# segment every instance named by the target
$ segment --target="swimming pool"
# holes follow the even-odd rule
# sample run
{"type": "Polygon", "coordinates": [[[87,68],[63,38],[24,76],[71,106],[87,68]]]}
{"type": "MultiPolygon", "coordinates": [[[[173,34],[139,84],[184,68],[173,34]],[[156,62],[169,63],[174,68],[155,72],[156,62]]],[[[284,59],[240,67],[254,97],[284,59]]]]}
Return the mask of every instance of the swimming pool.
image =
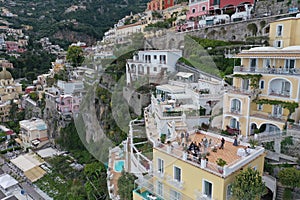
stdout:
{"type": "Polygon", "coordinates": [[[114,162],[114,170],[117,172],[121,172],[124,166],[124,160],[118,160],[114,162]]]}

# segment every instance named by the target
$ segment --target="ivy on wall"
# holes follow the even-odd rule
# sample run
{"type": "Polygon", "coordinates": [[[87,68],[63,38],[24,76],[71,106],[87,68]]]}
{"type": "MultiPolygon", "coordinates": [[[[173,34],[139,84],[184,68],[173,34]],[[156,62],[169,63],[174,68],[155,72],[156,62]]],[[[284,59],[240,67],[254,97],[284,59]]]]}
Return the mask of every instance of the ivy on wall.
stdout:
{"type": "Polygon", "coordinates": [[[262,77],[262,75],[260,74],[234,74],[233,77],[245,79],[250,79],[250,86],[255,89],[257,89],[259,86],[259,82],[262,77]]]}
{"type": "Polygon", "coordinates": [[[276,100],[263,99],[259,99],[254,101],[256,102],[254,103],[258,104],[262,104],[277,105],[281,105],[283,109],[284,108],[289,110],[289,112],[288,119],[289,119],[291,114],[296,111],[294,110],[299,107],[299,104],[296,102],[291,102],[276,100]]]}

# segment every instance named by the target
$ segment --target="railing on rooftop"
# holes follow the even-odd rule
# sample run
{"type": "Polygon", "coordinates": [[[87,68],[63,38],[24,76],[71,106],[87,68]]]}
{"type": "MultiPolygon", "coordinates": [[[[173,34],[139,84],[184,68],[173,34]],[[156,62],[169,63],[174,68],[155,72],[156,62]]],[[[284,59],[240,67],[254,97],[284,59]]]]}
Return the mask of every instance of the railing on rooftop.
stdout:
{"type": "Polygon", "coordinates": [[[183,112],[181,111],[167,111],[163,110],[161,103],[159,102],[158,101],[153,95],[151,99],[153,101],[152,103],[154,104],[155,108],[155,112],[161,117],[182,117],[183,112]]]}
{"type": "Polygon", "coordinates": [[[284,74],[295,75],[299,75],[300,73],[300,69],[298,68],[287,69],[285,68],[265,68],[251,67],[239,66],[235,66],[234,68],[234,72],[246,72],[255,73],[272,74],[284,74]]]}
{"type": "MultiPolygon", "coordinates": [[[[159,149],[159,150],[168,154],[174,157],[197,167],[221,177],[226,177],[238,170],[247,163],[251,162],[253,160],[259,156],[264,153],[264,148],[258,147],[252,151],[249,155],[230,163],[222,168],[215,163],[214,163],[207,161],[203,164],[202,160],[187,153],[180,149],[178,149],[183,147],[175,147],[171,145],[166,145],[159,143],[157,143],[155,148],[159,149]]],[[[207,151],[208,151],[212,148],[208,146],[207,151]]],[[[205,153],[205,150],[204,152],[201,153],[205,153]]]]}
{"type": "Polygon", "coordinates": [[[163,117],[178,117],[182,116],[183,112],[184,111],[164,111],[163,113],[163,117]]]}
{"type": "Polygon", "coordinates": [[[159,150],[171,155],[177,159],[183,160],[184,161],[197,167],[201,168],[214,174],[219,176],[223,176],[224,175],[224,171],[219,171],[219,168],[217,164],[209,162],[206,162],[206,165],[201,165],[201,164],[198,158],[195,157],[188,154],[182,150],[176,148],[171,146],[162,144],[158,144],[156,148],[160,149],[159,150]]]}

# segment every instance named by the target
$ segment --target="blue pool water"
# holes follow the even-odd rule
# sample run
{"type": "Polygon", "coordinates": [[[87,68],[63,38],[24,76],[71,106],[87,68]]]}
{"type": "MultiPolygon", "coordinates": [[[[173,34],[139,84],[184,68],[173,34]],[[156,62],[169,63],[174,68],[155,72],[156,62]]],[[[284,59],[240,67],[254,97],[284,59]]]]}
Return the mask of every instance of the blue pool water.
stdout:
{"type": "Polygon", "coordinates": [[[114,170],[117,172],[121,172],[124,166],[124,160],[118,160],[114,162],[114,170]]]}
{"type": "Polygon", "coordinates": [[[106,171],[108,168],[108,162],[105,162],[104,164],[106,171]]]}

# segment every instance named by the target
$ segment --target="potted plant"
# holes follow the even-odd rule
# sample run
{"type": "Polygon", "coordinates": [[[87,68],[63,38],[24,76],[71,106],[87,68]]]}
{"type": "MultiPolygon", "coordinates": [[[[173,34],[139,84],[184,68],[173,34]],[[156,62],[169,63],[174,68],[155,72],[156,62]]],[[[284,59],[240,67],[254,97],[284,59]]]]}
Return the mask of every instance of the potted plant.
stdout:
{"type": "Polygon", "coordinates": [[[121,143],[119,146],[119,147],[121,150],[122,151],[123,151],[124,145],[121,143]]]}
{"type": "Polygon", "coordinates": [[[218,168],[219,172],[222,173],[223,173],[223,167],[228,163],[226,161],[221,158],[218,158],[218,160],[216,162],[219,167],[218,168]]]}
{"type": "Polygon", "coordinates": [[[161,134],[160,139],[163,145],[165,142],[166,138],[166,134],[161,134]]]}
{"type": "Polygon", "coordinates": [[[215,146],[211,149],[213,150],[211,151],[216,153],[217,151],[217,147],[215,146]]]}
{"type": "Polygon", "coordinates": [[[250,145],[253,150],[258,144],[258,141],[254,139],[250,139],[249,142],[250,145]]]}

